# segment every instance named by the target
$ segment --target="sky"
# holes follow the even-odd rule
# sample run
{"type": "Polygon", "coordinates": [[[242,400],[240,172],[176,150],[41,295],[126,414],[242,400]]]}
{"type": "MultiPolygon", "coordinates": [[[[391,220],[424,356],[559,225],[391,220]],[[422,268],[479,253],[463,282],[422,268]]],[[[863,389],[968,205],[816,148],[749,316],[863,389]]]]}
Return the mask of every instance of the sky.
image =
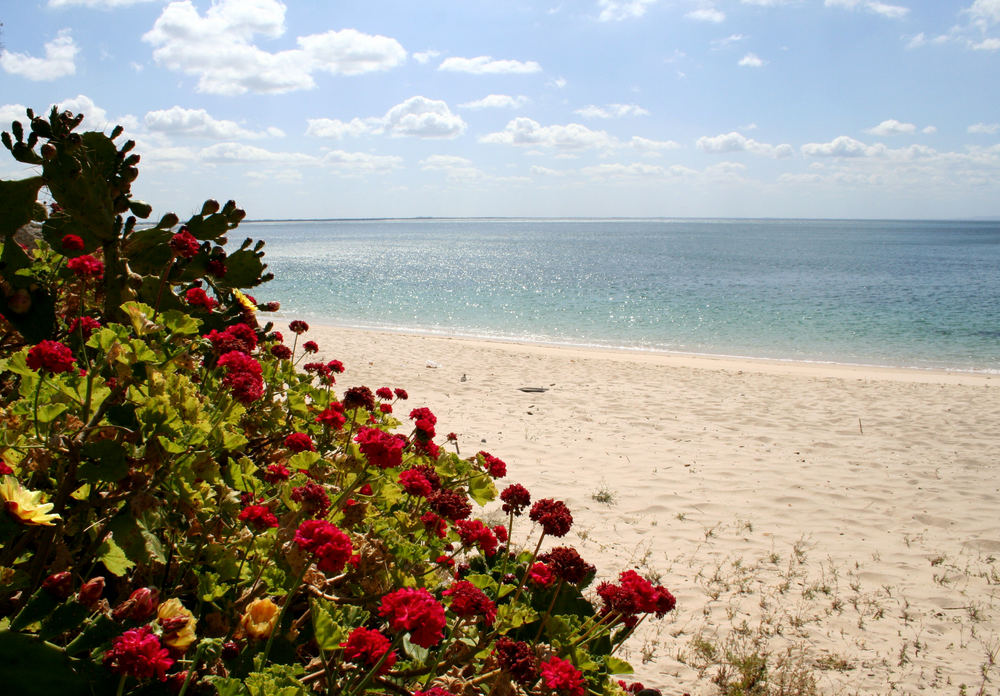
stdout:
{"type": "MultiPolygon", "coordinates": [[[[252,219],[445,216],[656,217],[956,218],[1000,217],[1000,0],[178,0],[3,0],[0,4],[0,128],[24,117],[25,106],[44,113],[53,105],[85,115],[84,128],[109,132],[120,123],[142,157],[133,194],[153,205],[155,214],[196,212],[205,198],[235,199],[252,219]]],[[[19,178],[34,173],[0,151],[0,178],[19,178]]]]}

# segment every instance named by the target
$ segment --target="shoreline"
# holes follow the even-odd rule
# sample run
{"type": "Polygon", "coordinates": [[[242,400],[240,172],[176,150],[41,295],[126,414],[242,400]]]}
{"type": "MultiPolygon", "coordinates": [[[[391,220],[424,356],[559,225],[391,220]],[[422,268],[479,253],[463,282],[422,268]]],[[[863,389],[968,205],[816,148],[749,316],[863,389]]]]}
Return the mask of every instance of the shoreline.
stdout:
{"type": "MultiPolygon", "coordinates": [[[[378,335],[424,338],[433,341],[452,341],[477,346],[511,350],[545,353],[552,351],[568,354],[644,362],[690,368],[738,371],[755,371],[773,374],[797,374],[805,376],[884,380],[929,383],[983,385],[1000,384],[1000,370],[905,366],[892,366],[817,360],[801,360],[637,348],[536,341],[498,337],[480,337],[463,334],[438,333],[419,329],[364,327],[311,320],[312,326],[325,332],[332,331],[359,332],[378,335]]],[[[263,318],[275,322],[276,330],[281,330],[278,324],[296,317],[271,315],[263,318]]]]}
{"type": "MultiPolygon", "coordinates": [[[[1000,643],[1000,535],[995,520],[1000,504],[1000,393],[990,375],[685,356],[535,345],[350,329],[316,323],[305,337],[320,344],[316,359],[341,359],[347,370],[337,378],[337,391],[360,385],[407,389],[410,399],[394,406],[405,431],[409,410],[427,405],[438,417],[439,442],[455,431],[463,458],[483,449],[508,463],[508,477],[497,481],[498,488],[521,482],[535,498],[561,498],[573,512],[574,528],[554,545],[571,545],[599,569],[596,584],[630,568],[661,581],[678,598],[678,608],[661,621],[646,621],[620,654],[636,668],[634,679],[667,693],[716,694],[710,680],[726,650],[766,652],[775,675],[788,664],[808,670],[824,693],[886,694],[891,683],[895,693],[957,693],[963,682],[975,694],[985,668],[993,681],[999,669],[983,657],[1000,643]]],[[[524,517],[515,522],[512,539],[527,540],[531,525],[524,517]]],[[[477,513],[492,523],[505,523],[492,505],[477,513]]]]}

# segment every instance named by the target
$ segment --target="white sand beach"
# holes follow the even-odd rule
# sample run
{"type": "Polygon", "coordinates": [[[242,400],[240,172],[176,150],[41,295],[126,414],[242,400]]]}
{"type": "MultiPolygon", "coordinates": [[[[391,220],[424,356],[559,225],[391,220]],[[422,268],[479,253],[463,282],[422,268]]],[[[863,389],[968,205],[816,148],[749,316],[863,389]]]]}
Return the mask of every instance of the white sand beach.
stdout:
{"type": "Polygon", "coordinates": [[[821,694],[998,693],[1000,670],[992,664],[1000,648],[1000,507],[1000,376],[590,350],[315,327],[306,337],[319,342],[322,357],[341,359],[347,368],[337,386],[404,387],[411,399],[397,411],[427,405],[437,414],[439,435],[456,431],[463,456],[484,449],[508,462],[509,477],[499,484],[522,482],[536,497],[561,497],[573,512],[576,524],[566,539],[607,578],[629,567],[657,576],[678,598],[677,610],[662,621],[644,623],[622,654],[636,669],[635,679],[668,693],[714,694],[718,689],[710,681],[727,651],[734,657],[766,653],[772,677],[804,668],[816,678],[821,694]],[[520,387],[543,387],[545,392],[524,393],[520,387]]]}

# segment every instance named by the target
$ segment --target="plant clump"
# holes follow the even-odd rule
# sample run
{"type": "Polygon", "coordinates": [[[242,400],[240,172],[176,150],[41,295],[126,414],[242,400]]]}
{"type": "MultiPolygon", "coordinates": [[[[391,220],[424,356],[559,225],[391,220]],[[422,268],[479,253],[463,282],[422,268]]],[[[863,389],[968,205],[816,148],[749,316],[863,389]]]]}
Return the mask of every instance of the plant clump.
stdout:
{"type": "Polygon", "coordinates": [[[0,661],[11,692],[256,695],[261,694],[539,695],[622,694],[624,686],[614,676],[632,671],[615,653],[647,615],[661,616],[675,606],[670,592],[631,571],[591,589],[596,570],[568,546],[540,553],[545,536],[565,537],[574,521],[565,503],[547,497],[534,502],[521,484],[508,484],[500,496],[508,523],[489,526],[472,513],[498,497],[497,479],[507,477],[507,463],[484,451],[465,459],[435,443],[437,419],[429,407],[413,407],[405,421],[392,415],[410,395],[402,387],[335,386],[346,367],[339,361],[298,363],[320,350],[301,319],[290,322],[291,345],[257,311],[275,311],[276,302],[259,303],[249,292],[268,280],[261,243],[248,239],[235,248],[226,239],[245,216],[235,203],[208,202],[185,222],[172,212],[150,223],[151,207],[130,197],[140,157],[114,133],[77,132],[83,116],[54,110],[45,118],[27,112],[28,128],[16,121],[1,140],[17,161],[40,168],[39,176],[0,183],[0,417],[4,421],[0,446],[0,661]],[[524,511],[541,530],[533,551],[511,545],[512,526],[524,511]],[[29,223],[41,230],[33,242],[18,242],[14,234],[29,223]]]}

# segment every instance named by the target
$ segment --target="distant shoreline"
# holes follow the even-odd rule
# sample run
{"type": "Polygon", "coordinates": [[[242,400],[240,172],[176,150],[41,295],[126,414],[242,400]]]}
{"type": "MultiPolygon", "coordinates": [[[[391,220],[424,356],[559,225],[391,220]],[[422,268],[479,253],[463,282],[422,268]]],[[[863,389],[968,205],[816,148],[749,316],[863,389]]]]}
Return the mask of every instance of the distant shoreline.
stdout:
{"type": "Polygon", "coordinates": [[[700,217],[624,216],[593,217],[587,216],[420,216],[398,217],[318,218],[264,218],[244,219],[241,224],[264,223],[339,222],[366,222],[461,221],[465,220],[474,221],[558,221],[562,220],[582,222],[591,221],[680,221],[685,222],[710,221],[755,221],[766,222],[770,221],[851,222],[967,222],[1000,223],[1000,215],[989,217],[978,216],[966,218],[847,218],[819,217],[815,218],[799,217],[700,217]]]}

